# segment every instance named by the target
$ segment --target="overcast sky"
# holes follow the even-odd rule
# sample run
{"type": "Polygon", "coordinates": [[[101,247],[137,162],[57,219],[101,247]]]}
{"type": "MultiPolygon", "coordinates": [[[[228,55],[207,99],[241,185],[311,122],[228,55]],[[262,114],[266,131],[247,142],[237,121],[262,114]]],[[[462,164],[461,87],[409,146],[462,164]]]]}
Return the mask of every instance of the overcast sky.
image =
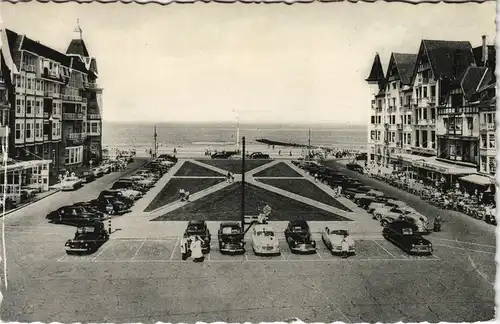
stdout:
{"type": "Polygon", "coordinates": [[[219,4],[154,5],[116,4],[44,4],[33,2],[14,5],[3,2],[0,7],[4,26],[64,52],[71,39],[78,17],[83,31],[83,37],[92,56],[97,58],[100,85],[104,88],[104,120],[113,121],[234,121],[238,112],[241,121],[366,123],[369,115],[370,93],[364,80],[368,75],[375,52],[380,52],[385,70],[391,51],[417,53],[421,38],[471,41],[473,47],[481,44],[481,35],[486,34],[491,44],[495,40],[495,3],[414,5],[391,3],[320,3],[291,5],[219,4]]]}

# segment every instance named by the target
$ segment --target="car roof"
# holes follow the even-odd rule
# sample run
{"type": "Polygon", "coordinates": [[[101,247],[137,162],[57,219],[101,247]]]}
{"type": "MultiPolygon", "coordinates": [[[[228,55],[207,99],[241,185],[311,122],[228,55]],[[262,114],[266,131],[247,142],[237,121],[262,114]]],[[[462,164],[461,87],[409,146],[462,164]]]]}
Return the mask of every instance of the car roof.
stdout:
{"type": "Polygon", "coordinates": [[[222,227],[240,227],[240,223],[233,221],[225,221],[227,222],[223,222],[219,225],[222,227]]]}
{"type": "Polygon", "coordinates": [[[270,226],[266,224],[256,224],[258,225],[254,225],[254,229],[257,230],[263,230],[270,231],[274,231],[274,229],[270,226]]]}
{"type": "Polygon", "coordinates": [[[391,227],[404,228],[410,228],[415,231],[419,230],[418,229],[418,226],[412,223],[405,220],[396,220],[389,224],[391,227]]]}
{"type": "Polygon", "coordinates": [[[308,227],[308,225],[306,221],[304,220],[300,220],[300,219],[298,220],[294,220],[290,221],[290,224],[293,226],[303,226],[308,227]]]}
{"type": "Polygon", "coordinates": [[[189,225],[205,225],[205,221],[203,220],[190,220],[188,224],[189,225]]]}

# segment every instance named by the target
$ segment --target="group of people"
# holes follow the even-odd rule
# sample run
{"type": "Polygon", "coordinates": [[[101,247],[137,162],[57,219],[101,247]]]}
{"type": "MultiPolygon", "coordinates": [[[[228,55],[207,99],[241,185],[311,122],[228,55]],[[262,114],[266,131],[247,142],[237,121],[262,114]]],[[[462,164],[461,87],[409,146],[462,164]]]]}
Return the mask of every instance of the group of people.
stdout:
{"type": "Polygon", "coordinates": [[[187,234],[184,234],[181,240],[180,245],[181,250],[182,260],[186,260],[189,256],[193,258],[193,262],[199,263],[204,261],[204,256],[202,252],[202,245],[203,241],[199,235],[195,235],[188,237],[187,234]]]}
{"type": "Polygon", "coordinates": [[[226,176],[226,182],[229,183],[233,183],[235,179],[234,174],[232,172],[228,172],[226,176]]]}

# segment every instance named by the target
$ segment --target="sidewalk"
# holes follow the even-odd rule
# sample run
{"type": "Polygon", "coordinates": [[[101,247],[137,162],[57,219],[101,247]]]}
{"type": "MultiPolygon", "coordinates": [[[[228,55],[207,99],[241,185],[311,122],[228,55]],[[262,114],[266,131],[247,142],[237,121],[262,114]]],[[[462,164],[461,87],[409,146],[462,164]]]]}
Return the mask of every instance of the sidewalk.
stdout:
{"type": "Polygon", "coordinates": [[[0,218],[4,216],[17,211],[21,209],[37,202],[43,199],[59,192],[60,192],[60,189],[49,189],[48,191],[36,194],[36,196],[31,200],[18,205],[17,207],[6,211],[5,213],[1,212],[4,210],[0,207],[0,218]]]}

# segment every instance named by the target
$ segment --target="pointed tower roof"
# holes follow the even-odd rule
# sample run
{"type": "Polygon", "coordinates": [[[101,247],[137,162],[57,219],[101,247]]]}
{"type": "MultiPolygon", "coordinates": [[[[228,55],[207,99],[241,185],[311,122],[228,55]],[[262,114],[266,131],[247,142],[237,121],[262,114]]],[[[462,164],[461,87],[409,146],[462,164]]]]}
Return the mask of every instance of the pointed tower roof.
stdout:
{"type": "Polygon", "coordinates": [[[377,53],[374,59],[370,73],[368,77],[365,81],[370,82],[380,82],[384,80],[385,79],[383,70],[379,54],[377,53]]]}
{"type": "Polygon", "coordinates": [[[76,33],[75,37],[70,43],[66,52],[66,54],[71,55],[79,55],[83,57],[89,57],[89,53],[85,44],[82,37],[83,32],[79,24],[79,18],[77,21],[77,26],[74,30],[74,33],[76,33]]]}

